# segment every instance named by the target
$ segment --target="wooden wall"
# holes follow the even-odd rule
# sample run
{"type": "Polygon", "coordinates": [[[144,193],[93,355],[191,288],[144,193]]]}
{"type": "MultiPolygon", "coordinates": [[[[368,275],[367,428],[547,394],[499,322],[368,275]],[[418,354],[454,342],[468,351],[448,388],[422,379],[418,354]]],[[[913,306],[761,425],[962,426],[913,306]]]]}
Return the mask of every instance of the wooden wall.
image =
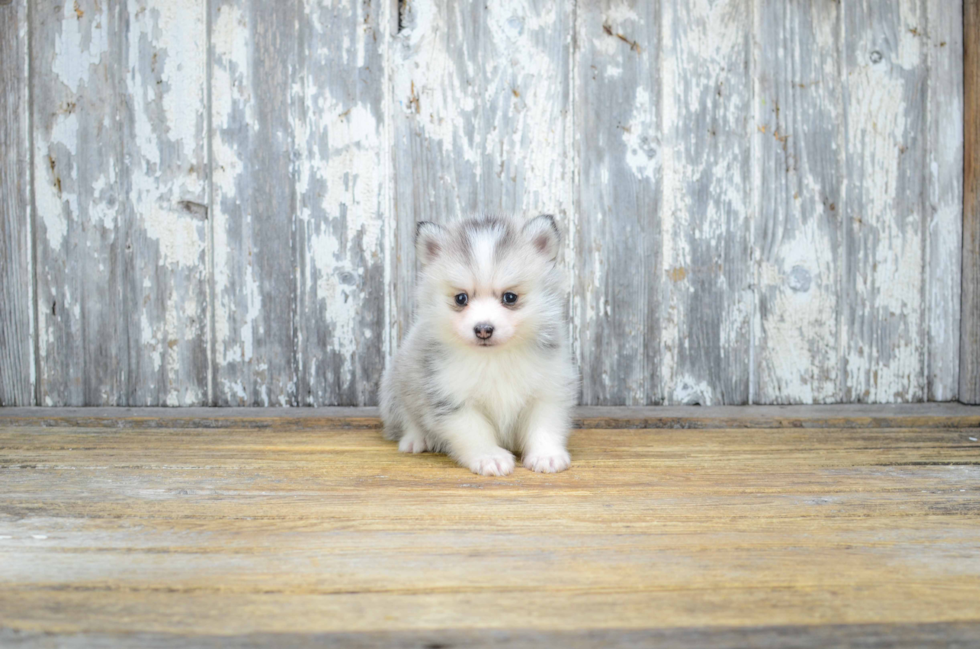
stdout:
{"type": "Polygon", "coordinates": [[[50,4],[0,0],[0,228],[0,405],[360,405],[376,403],[379,373],[411,321],[414,223],[482,210],[557,215],[566,233],[563,263],[568,272],[570,332],[583,375],[582,401],[589,404],[894,402],[956,399],[969,381],[960,382],[960,320],[963,206],[963,16],[960,0],[868,0],[454,1],[75,0],[50,4]]]}

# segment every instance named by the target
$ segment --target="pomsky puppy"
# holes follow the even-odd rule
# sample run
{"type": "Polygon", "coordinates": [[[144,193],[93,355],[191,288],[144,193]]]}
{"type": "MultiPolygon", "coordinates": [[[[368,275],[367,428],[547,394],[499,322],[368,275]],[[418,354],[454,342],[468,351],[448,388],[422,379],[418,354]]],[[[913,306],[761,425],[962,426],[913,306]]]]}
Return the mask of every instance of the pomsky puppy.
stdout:
{"type": "Polygon", "coordinates": [[[559,472],[568,468],[571,460],[566,448],[572,409],[578,393],[578,376],[570,358],[561,275],[555,265],[561,237],[552,215],[542,215],[522,223],[507,217],[485,216],[442,226],[424,221],[417,225],[416,248],[421,267],[417,291],[417,318],[398,352],[382,379],[380,402],[386,438],[398,441],[400,452],[444,452],[476,474],[499,476],[512,473],[517,453],[526,468],[539,472],[559,472]]]}

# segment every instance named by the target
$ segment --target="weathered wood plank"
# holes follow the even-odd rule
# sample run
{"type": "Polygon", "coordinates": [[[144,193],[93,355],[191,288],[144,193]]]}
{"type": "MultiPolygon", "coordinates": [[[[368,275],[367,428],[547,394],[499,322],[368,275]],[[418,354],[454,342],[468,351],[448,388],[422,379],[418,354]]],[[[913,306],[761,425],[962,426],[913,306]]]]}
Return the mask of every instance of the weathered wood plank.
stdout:
{"type": "Polygon", "coordinates": [[[33,11],[32,82],[34,101],[34,184],[38,225],[36,236],[38,278],[39,401],[47,405],[189,405],[206,403],[206,219],[204,19],[197,2],[133,1],[115,4],[81,1],[33,11]]]}
{"type": "Polygon", "coordinates": [[[980,622],[976,527],[980,448],[974,430],[924,429],[723,430],[579,431],[569,444],[576,464],[566,473],[545,476],[521,470],[506,479],[478,479],[440,455],[402,455],[378,434],[357,430],[247,430],[203,431],[0,428],[0,552],[0,604],[6,628],[27,633],[173,633],[187,637],[252,633],[281,634],[496,629],[555,630],[923,624],[980,622]]]}
{"type": "Polygon", "coordinates": [[[694,4],[680,0],[662,3],[662,61],[663,185],[662,230],[664,293],[661,306],[663,358],[660,370],[665,402],[701,405],[746,403],[749,399],[752,314],[753,309],[751,247],[751,176],[752,82],[751,75],[752,3],[747,0],[722,0],[694,4]]]}
{"type": "Polygon", "coordinates": [[[927,400],[947,401],[956,399],[958,393],[962,257],[953,252],[962,249],[963,193],[963,9],[961,0],[927,0],[926,33],[922,35],[928,75],[928,101],[926,123],[928,142],[924,167],[928,169],[928,193],[925,210],[928,265],[925,271],[926,294],[927,370],[927,400]]]}
{"type": "Polygon", "coordinates": [[[134,254],[123,257],[126,271],[123,303],[127,309],[130,362],[126,375],[129,405],[201,406],[209,402],[207,341],[209,277],[206,250],[209,239],[206,94],[207,58],[206,15],[199,0],[129,0],[126,5],[124,72],[129,111],[123,116],[125,133],[123,165],[119,170],[128,216],[135,224],[127,240],[134,254]]]}
{"type": "Polygon", "coordinates": [[[571,4],[530,0],[482,1],[414,0],[399,4],[398,31],[390,50],[393,215],[395,226],[391,248],[395,250],[390,286],[392,346],[405,334],[412,318],[413,287],[416,268],[413,245],[416,221],[442,221],[483,211],[522,214],[553,213],[569,236],[570,148],[566,143],[570,102],[570,58],[572,18],[571,4]]]}
{"type": "MultiPolygon", "coordinates": [[[[588,406],[576,408],[573,427],[591,429],[738,429],[805,428],[809,429],[956,428],[980,428],[980,408],[957,403],[879,404],[855,404],[824,406],[722,406],[700,407],[682,406],[628,407],[588,406]]],[[[377,408],[269,408],[261,409],[243,408],[30,408],[7,408],[0,410],[0,426],[13,426],[148,429],[276,428],[280,430],[369,429],[381,427],[377,408]]]]}
{"type": "Polygon", "coordinates": [[[35,380],[33,316],[34,302],[33,288],[32,225],[30,186],[28,6],[26,0],[0,3],[0,406],[25,406],[35,404],[35,380]]]}
{"type": "Polygon", "coordinates": [[[384,187],[384,70],[380,26],[388,11],[360,2],[294,4],[235,0],[213,6],[213,107],[215,342],[215,404],[220,405],[359,405],[374,403],[384,355],[385,258],[384,187]]]}
{"type": "Polygon", "coordinates": [[[926,162],[927,69],[923,36],[927,20],[921,0],[903,0],[893,3],[859,0],[841,5],[844,19],[844,57],[842,71],[844,81],[845,175],[842,269],[842,336],[844,356],[844,400],[873,402],[920,401],[927,397],[925,362],[927,350],[925,299],[925,255],[928,224],[924,216],[926,189],[926,162]]]}
{"type": "Polygon", "coordinates": [[[827,2],[786,3],[780,0],[761,0],[756,9],[755,111],[756,119],[753,153],[758,220],[755,226],[757,313],[756,319],[754,403],[827,403],[840,401],[839,281],[841,178],[840,86],[839,71],[840,37],[839,3],[827,2]]]}
{"type": "Polygon", "coordinates": [[[296,405],[298,370],[295,350],[297,293],[297,196],[294,174],[293,90],[296,79],[298,6],[294,3],[251,0],[218,0],[211,5],[212,148],[214,327],[214,390],[213,405],[296,405]]]}
{"type": "Polygon", "coordinates": [[[662,387],[658,378],[661,354],[659,300],[665,276],[660,270],[661,137],[660,108],[660,26],[659,3],[623,1],[580,4],[576,18],[575,102],[577,218],[573,244],[574,276],[572,297],[576,350],[583,376],[582,404],[642,405],[663,402],[662,387]]]}
{"type": "Polygon", "coordinates": [[[117,182],[122,166],[118,158],[124,143],[118,104],[109,100],[121,85],[122,31],[119,5],[83,8],[79,15],[69,3],[32,12],[33,167],[36,219],[39,403],[43,405],[126,404],[125,370],[128,365],[128,326],[123,298],[124,255],[133,253],[119,205],[127,199],[117,182]]]}
{"type": "Polygon", "coordinates": [[[964,14],[964,104],[966,108],[964,122],[964,209],[962,253],[962,288],[960,342],[959,399],[967,403],[980,404],[980,0],[963,0],[964,14]]]}
{"type": "Polygon", "coordinates": [[[387,156],[391,155],[385,137],[385,73],[383,55],[391,4],[352,1],[327,3],[305,2],[298,20],[297,90],[293,92],[297,183],[297,259],[298,286],[295,329],[299,385],[296,400],[303,405],[363,405],[375,403],[385,355],[386,239],[389,227],[385,192],[387,156]]]}

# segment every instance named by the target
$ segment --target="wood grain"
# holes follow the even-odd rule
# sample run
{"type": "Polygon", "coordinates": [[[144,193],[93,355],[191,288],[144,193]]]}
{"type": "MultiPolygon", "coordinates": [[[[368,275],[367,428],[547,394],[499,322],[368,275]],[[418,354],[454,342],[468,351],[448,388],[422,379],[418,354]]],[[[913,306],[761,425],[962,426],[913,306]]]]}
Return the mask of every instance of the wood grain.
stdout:
{"type": "Polygon", "coordinates": [[[41,405],[127,404],[126,370],[129,364],[128,305],[123,305],[126,281],[123,256],[133,254],[125,224],[129,221],[121,204],[126,199],[116,182],[122,166],[119,156],[125,143],[119,105],[109,100],[123,83],[121,69],[123,39],[119,4],[84,8],[79,16],[67,2],[57,11],[33,11],[31,18],[33,178],[36,212],[38,391],[41,405]]]}
{"type": "Polygon", "coordinates": [[[839,209],[842,189],[840,126],[841,83],[839,78],[840,4],[828,2],[808,2],[796,4],[767,0],[759,3],[756,12],[759,43],[754,74],[756,123],[752,132],[759,218],[755,226],[755,247],[758,252],[755,375],[752,403],[824,403],[840,401],[841,342],[838,322],[841,242],[839,209]]]}
{"type": "Polygon", "coordinates": [[[570,438],[574,467],[561,475],[540,475],[521,470],[502,480],[475,477],[440,455],[401,455],[375,431],[231,428],[225,430],[68,428],[0,425],[0,610],[6,639],[82,633],[111,645],[147,633],[154,643],[226,635],[268,644],[321,634],[384,633],[419,639],[436,630],[565,633],[585,643],[591,630],[606,634],[651,633],[758,638],[794,632],[820,639],[893,637],[903,629],[923,638],[973,638],[980,623],[977,519],[980,449],[977,428],[798,429],[579,430],[570,438]]]}
{"type": "Polygon", "coordinates": [[[348,2],[304,2],[298,21],[297,85],[301,90],[293,93],[298,212],[296,224],[298,289],[294,330],[298,379],[297,402],[302,405],[342,405],[359,406],[377,403],[378,386],[385,359],[385,273],[389,252],[386,246],[390,225],[385,193],[388,144],[386,138],[384,45],[390,20],[390,3],[348,2]]]}
{"type": "Polygon", "coordinates": [[[926,174],[921,161],[925,159],[927,136],[925,125],[927,102],[925,54],[920,31],[925,26],[924,3],[914,0],[886,4],[860,0],[842,5],[845,37],[843,62],[845,119],[845,154],[844,233],[841,336],[844,344],[845,401],[889,402],[897,400],[923,401],[927,394],[925,359],[928,348],[924,305],[927,222],[924,217],[926,174]]]}
{"type": "Polygon", "coordinates": [[[964,162],[964,200],[962,256],[962,298],[960,340],[959,397],[965,403],[980,404],[980,0],[964,0],[964,34],[963,38],[965,94],[964,135],[965,139],[964,162]]]}
{"type": "Polygon", "coordinates": [[[658,371],[661,364],[660,296],[666,276],[661,270],[661,221],[662,125],[660,121],[660,3],[617,1],[581,4],[577,10],[575,77],[575,124],[577,205],[573,247],[575,273],[572,294],[576,350],[582,373],[582,404],[641,405],[664,402],[658,371]]]}
{"type": "Polygon", "coordinates": [[[207,402],[207,315],[205,119],[205,22],[196,2],[131,1],[124,3],[79,2],[32,12],[33,164],[37,223],[39,403],[49,405],[199,405],[207,402]]]}
{"type": "Polygon", "coordinates": [[[927,399],[933,401],[955,400],[959,394],[961,277],[962,260],[950,252],[962,248],[963,196],[963,9],[961,0],[942,2],[930,0],[926,4],[927,34],[922,38],[928,69],[928,99],[926,125],[928,139],[926,156],[928,191],[926,199],[927,243],[926,294],[927,362],[925,370],[928,390],[927,399]]]}
{"type": "Polygon", "coordinates": [[[748,403],[751,360],[752,281],[751,246],[751,154],[749,141],[753,100],[751,75],[752,3],[748,0],[727,0],[709,3],[666,2],[662,4],[662,99],[663,143],[662,272],[666,278],[660,312],[663,350],[660,378],[666,403],[711,405],[748,403]]]}
{"type": "Polygon", "coordinates": [[[274,3],[237,0],[215,3],[212,14],[213,81],[214,251],[215,328],[214,363],[215,405],[363,405],[375,402],[384,355],[385,256],[386,224],[384,220],[384,63],[380,8],[352,0],[339,3],[274,3]]]}
{"type": "Polygon", "coordinates": [[[33,315],[34,301],[33,289],[32,228],[30,185],[30,134],[28,69],[29,65],[28,34],[28,6],[25,0],[0,5],[0,406],[27,406],[35,403],[35,383],[33,315]]]}
{"type": "Polygon", "coordinates": [[[297,190],[293,172],[294,130],[291,95],[296,81],[298,4],[249,0],[221,0],[211,4],[211,133],[213,184],[214,343],[213,347],[214,405],[295,405],[297,401],[298,371],[296,352],[297,261],[297,190]]]}

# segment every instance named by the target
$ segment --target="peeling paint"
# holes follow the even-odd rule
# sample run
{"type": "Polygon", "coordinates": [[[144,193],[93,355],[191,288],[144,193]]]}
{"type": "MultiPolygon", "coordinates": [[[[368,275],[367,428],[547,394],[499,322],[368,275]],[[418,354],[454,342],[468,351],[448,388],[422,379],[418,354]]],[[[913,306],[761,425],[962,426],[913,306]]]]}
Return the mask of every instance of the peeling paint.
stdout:
{"type": "MultiPolygon", "coordinates": [[[[923,111],[919,81],[925,74],[924,66],[914,65],[910,57],[921,58],[918,40],[902,34],[897,44],[883,41],[878,31],[888,23],[867,21],[858,8],[844,8],[849,26],[860,25],[859,32],[852,34],[849,72],[845,88],[848,122],[847,143],[848,187],[845,232],[853,259],[853,275],[846,280],[852,296],[845,304],[850,311],[860,310],[856,317],[843,318],[842,340],[848,341],[845,380],[852,398],[862,401],[922,400],[926,389],[923,356],[923,215],[917,188],[922,179],[920,163],[913,161],[926,151],[916,123],[909,118],[923,111]],[[876,48],[885,54],[880,64],[865,64],[864,53],[876,48]],[[911,146],[917,152],[910,157],[905,156],[911,146]]],[[[918,2],[903,0],[887,18],[898,34],[913,28],[918,2]]]]}
{"type": "Polygon", "coordinates": [[[748,204],[750,157],[748,140],[752,85],[747,69],[750,4],[743,0],[710,3],[701,0],[685,5],[664,4],[661,20],[662,56],[661,110],[664,124],[661,235],[664,268],[695,268],[717,266],[721,272],[700,276],[697,282],[664,282],[661,309],[663,351],[660,376],[661,392],[668,403],[676,402],[680,376],[690,385],[705,380],[712,388],[701,394],[704,404],[747,402],[753,294],[749,288],[750,213],[748,204]]]}
{"type": "Polygon", "coordinates": [[[52,70],[59,80],[67,86],[71,93],[78,94],[82,88],[82,84],[88,80],[93,67],[105,64],[104,57],[109,51],[108,34],[101,21],[92,16],[85,20],[76,15],[71,5],[66,2],[61,6],[62,16],[60,23],[60,30],[55,40],[52,70]]]}
{"type": "Polygon", "coordinates": [[[696,0],[686,3],[535,4],[521,0],[472,5],[430,0],[408,2],[401,32],[389,34],[390,8],[349,1],[317,5],[221,0],[210,4],[211,43],[200,2],[131,0],[115,5],[66,4],[37,18],[33,156],[38,292],[36,335],[41,403],[361,405],[373,402],[382,364],[410,319],[414,221],[446,219],[484,209],[520,213],[555,212],[568,231],[562,260],[570,272],[573,349],[586,371],[585,400],[610,403],[686,403],[897,401],[956,398],[960,257],[962,179],[962,17],[939,3],[820,3],[805,8],[772,0],[696,0]],[[90,353],[102,334],[127,342],[112,358],[90,353]],[[202,369],[212,317],[214,396],[202,369]]]}

